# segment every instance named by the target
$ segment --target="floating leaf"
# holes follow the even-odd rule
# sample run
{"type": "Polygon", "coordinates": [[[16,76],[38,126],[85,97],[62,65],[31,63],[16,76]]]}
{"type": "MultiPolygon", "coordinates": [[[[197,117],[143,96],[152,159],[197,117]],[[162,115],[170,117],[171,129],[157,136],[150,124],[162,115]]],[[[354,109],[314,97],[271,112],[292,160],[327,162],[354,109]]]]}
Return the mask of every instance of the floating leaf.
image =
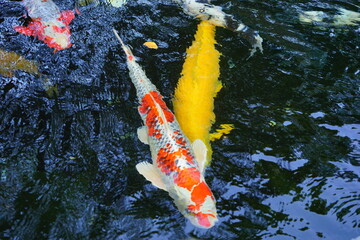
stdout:
{"type": "Polygon", "coordinates": [[[269,124],[272,128],[273,127],[277,125],[278,124],[274,121],[270,121],[269,124]]]}
{"type": "Polygon", "coordinates": [[[156,43],[154,42],[146,42],[142,45],[148,46],[146,47],[153,49],[158,49],[158,47],[156,43]]]}

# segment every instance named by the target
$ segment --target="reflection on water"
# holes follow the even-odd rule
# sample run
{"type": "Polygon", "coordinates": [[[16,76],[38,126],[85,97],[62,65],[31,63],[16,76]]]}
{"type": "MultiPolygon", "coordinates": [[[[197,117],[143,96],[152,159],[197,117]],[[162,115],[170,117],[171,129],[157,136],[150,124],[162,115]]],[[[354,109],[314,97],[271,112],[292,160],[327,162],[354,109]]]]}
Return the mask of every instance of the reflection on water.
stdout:
{"type": "Polygon", "coordinates": [[[277,223],[275,228],[271,227],[261,235],[264,236],[275,236],[280,233],[287,236],[291,239],[297,237],[312,239],[323,238],[329,236],[335,239],[345,239],[344,236],[351,236],[351,232],[345,229],[339,230],[338,226],[339,222],[355,229],[359,228],[358,205],[360,198],[358,191],[359,187],[359,183],[346,179],[340,179],[335,177],[323,178],[318,177],[313,179],[309,178],[296,187],[298,187],[297,191],[292,191],[288,194],[265,200],[263,203],[270,206],[272,210],[281,212],[286,215],[282,221],[277,223]],[[324,235],[325,231],[328,235],[324,235]]]}
{"type": "MultiPolygon", "coordinates": [[[[135,92],[130,82],[122,53],[110,29],[119,29],[125,41],[132,45],[148,75],[169,103],[180,75],[185,50],[192,42],[197,22],[187,16],[170,1],[129,1],[122,8],[113,8],[107,5],[91,5],[80,7],[81,14],[71,24],[73,48],[55,53],[37,39],[15,33],[12,27],[25,21],[20,3],[16,1],[2,1],[0,12],[0,48],[38,63],[40,77],[17,69],[12,76],[0,76],[0,239],[273,239],[354,239],[360,235],[359,162],[360,158],[359,89],[359,26],[305,25],[297,19],[301,11],[322,11],[331,17],[338,8],[360,12],[354,1],[215,1],[229,13],[242,19],[244,23],[259,31],[264,40],[264,52],[248,59],[249,49],[241,38],[224,29],[217,29],[218,50],[222,53],[220,80],[225,84],[215,102],[216,129],[223,123],[234,124],[234,131],[213,143],[213,160],[205,175],[218,202],[219,223],[208,231],[195,228],[182,217],[167,194],[153,187],[136,172],[135,167],[137,163],[151,158],[148,148],[137,140],[136,129],[142,124],[138,116],[135,92]],[[146,41],[154,41],[160,46],[155,50],[141,46],[146,41]],[[43,86],[47,80],[55,88],[50,95],[43,86]]],[[[73,9],[76,5],[72,0],[56,2],[61,9],[73,9]]]]}

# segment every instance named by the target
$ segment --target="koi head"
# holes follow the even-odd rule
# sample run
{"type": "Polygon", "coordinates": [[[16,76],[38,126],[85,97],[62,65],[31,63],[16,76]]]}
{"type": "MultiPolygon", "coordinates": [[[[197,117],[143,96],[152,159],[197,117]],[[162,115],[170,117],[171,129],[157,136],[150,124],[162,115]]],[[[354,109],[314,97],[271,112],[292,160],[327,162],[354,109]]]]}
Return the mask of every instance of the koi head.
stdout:
{"type": "Polygon", "coordinates": [[[194,225],[201,228],[209,228],[213,227],[218,220],[217,217],[216,207],[214,199],[209,196],[201,206],[196,206],[191,204],[187,206],[185,217],[187,217],[191,222],[194,225]]]}
{"type": "Polygon", "coordinates": [[[207,229],[213,227],[217,221],[216,203],[214,198],[211,192],[206,183],[202,181],[197,185],[190,191],[181,187],[176,187],[177,192],[177,196],[171,196],[175,199],[175,203],[179,210],[194,226],[207,229]]]}

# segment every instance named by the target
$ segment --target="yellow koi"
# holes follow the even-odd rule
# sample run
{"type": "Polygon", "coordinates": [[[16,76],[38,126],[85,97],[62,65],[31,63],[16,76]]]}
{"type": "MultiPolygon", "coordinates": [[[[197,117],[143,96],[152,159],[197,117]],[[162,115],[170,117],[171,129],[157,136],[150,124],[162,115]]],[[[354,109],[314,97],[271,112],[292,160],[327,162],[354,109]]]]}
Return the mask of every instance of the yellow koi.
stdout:
{"type": "Polygon", "coordinates": [[[218,79],[220,74],[219,58],[220,54],[215,47],[215,26],[207,21],[202,21],[199,25],[192,46],[187,49],[187,56],[184,63],[182,72],[173,99],[174,111],[177,119],[184,133],[189,139],[192,142],[197,139],[203,140],[208,150],[207,155],[207,160],[206,165],[210,162],[212,154],[209,132],[213,123],[215,122],[214,105],[214,98],[223,86],[218,79]]]}

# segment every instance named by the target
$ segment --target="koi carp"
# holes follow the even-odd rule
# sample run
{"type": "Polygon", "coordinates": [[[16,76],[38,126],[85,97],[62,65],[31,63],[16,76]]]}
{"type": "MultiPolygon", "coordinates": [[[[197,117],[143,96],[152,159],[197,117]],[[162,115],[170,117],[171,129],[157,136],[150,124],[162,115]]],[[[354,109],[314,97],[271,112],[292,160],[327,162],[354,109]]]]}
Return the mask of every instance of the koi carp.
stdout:
{"type": "Polygon", "coordinates": [[[174,111],[176,117],[183,131],[190,140],[200,139],[204,142],[208,149],[206,166],[211,162],[212,149],[210,143],[210,132],[212,124],[215,122],[214,103],[214,99],[222,87],[222,83],[218,80],[220,73],[220,53],[215,46],[216,42],[215,37],[215,33],[216,27],[207,21],[201,21],[198,26],[198,29],[194,37],[195,38],[192,44],[186,51],[186,56],[181,75],[174,93],[173,101],[174,111]]]}
{"type": "Polygon", "coordinates": [[[25,7],[27,11],[28,15],[32,20],[27,26],[17,26],[13,28],[20,33],[27,35],[31,35],[46,43],[49,47],[54,48],[57,50],[60,50],[68,48],[72,45],[70,39],[70,28],[69,23],[74,19],[75,15],[73,11],[69,10],[64,11],[60,11],[57,5],[51,0],[23,0],[22,2],[25,7]]]}
{"type": "Polygon", "coordinates": [[[121,45],[126,55],[130,78],[135,86],[140,105],[138,111],[143,121],[144,126],[139,128],[137,132],[140,141],[150,146],[152,158],[152,163],[146,162],[142,162],[136,165],[136,170],[155,186],[168,192],[173,199],[177,207],[182,214],[191,221],[193,225],[203,228],[209,228],[213,226],[217,220],[216,204],[212,192],[206,183],[204,177],[204,166],[206,159],[207,149],[204,143],[199,139],[195,140],[192,144],[183,133],[174,115],[166,105],[156,87],[147,77],[144,71],[137,62],[132,52],[123,42],[115,30],[113,30],[121,45]]]}
{"type": "Polygon", "coordinates": [[[239,20],[235,19],[232,15],[224,13],[221,7],[210,4],[210,0],[172,0],[179,4],[188,15],[192,16],[201,20],[206,20],[212,24],[216,26],[223,27],[231,30],[238,33],[243,38],[251,44],[253,48],[251,52],[251,56],[255,52],[257,48],[262,52],[262,39],[259,34],[252,29],[248,27],[239,20]]]}

